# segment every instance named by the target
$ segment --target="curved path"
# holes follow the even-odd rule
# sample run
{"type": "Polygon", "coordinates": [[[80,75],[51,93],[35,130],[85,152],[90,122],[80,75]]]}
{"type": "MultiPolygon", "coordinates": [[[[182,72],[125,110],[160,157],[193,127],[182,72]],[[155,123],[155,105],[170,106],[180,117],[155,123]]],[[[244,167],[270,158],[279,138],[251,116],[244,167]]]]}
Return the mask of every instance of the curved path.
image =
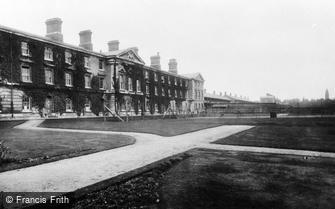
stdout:
{"type": "Polygon", "coordinates": [[[30,120],[14,128],[33,130],[44,130],[68,132],[116,134],[115,133],[136,137],[136,143],[132,145],[67,159],[57,161],[26,168],[0,173],[0,191],[13,192],[70,192],[81,188],[110,178],[144,166],[162,159],[188,150],[197,147],[201,144],[210,142],[223,137],[251,128],[251,126],[224,126],[206,129],[172,137],[164,137],[152,134],[103,131],[46,128],[36,127],[44,120],[30,120]]]}
{"type": "Polygon", "coordinates": [[[58,129],[37,127],[43,120],[31,120],[16,127],[16,128],[34,130],[46,130],[66,132],[117,134],[129,135],[136,138],[136,143],[132,145],[127,146],[91,154],[48,163],[26,168],[0,173],[0,191],[21,192],[30,191],[41,192],[70,192],[81,188],[110,178],[144,166],[162,159],[188,150],[194,148],[205,148],[225,150],[242,151],[259,152],[281,154],[291,154],[295,155],[329,157],[335,158],[335,153],[318,152],[301,150],[279,149],[274,148],[209,144],[213,141],[250,128],[253,126],[222,126],[202,130],[171,137],[164,137],[152,134],[128,132],[96,131],[92,130],[58,129]]]}

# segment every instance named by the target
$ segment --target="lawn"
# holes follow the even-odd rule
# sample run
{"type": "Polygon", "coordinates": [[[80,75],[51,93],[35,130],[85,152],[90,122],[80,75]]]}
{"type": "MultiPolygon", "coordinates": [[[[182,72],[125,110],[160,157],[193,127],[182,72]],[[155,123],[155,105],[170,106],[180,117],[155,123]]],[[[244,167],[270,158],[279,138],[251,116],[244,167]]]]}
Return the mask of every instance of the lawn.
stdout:
{"type": "Polygon", "coordinates": [[[266,209],[270,208],[275,209],[300,208],[309,209],[321,208],[324,209],[332,209],[335,204],[335,180],[333,175],[335,171],[335,159],[312,158],[305,161],[302,157],[297,156],[262,154],[243,152],[226,152],[210,150],[194,150],[191,157],[183,161],[169,170],[162,179],[159,189],[160,201],[159,208],[218,208],[241,209],[249,208],[266,209]]]}
{"type": "Polygon", "coordinates": [[[100,118],[95,119],[71,119],[49,120],[44,121],[40,126],[42,127],[59,128],[81,129],[110,131],[131,132],[136,132],[157,134],[163,136],[173,136],[208,128],[224,125],[252,125],[259,126],[264,125],[293,127],[296,126],[300,127],[309,126],[313,126],[326,127],[330,129],[335,129],[335,118],[279,118],[275,119],[265,118],[200,118],[178,119],[169,119],[147,120],[139,120],[124,122],[105,121],[100,118]]]}
{"type": "Polygon", "coordinates": [[[265,147],[280,148],[293,149],[308,150],[330,152],[335,152],[335,126],[325,126],[322,124],[311,124],[303,126],[299,124],[294,126],[280,125],[265,125],[257,126],[253,128],[230,136],[216,141],[213,143],[222,144],[265,147]]]}
{"type": "Polygon", "coordinates": [[[318,208],[327,209],[333,209],[335,204],[335,159],[327,158],[305,158],[301,156],[268,154],[244,152],[222,151],[203,149],[194,149],[185,153],[182,159],[172,159],[157,166],[153,169],[124,181],[118,182],[98,191],[86,193],[84,197],[73,201],[71,208],[75,209],[102,208],[170,208],[219,209],[223,208],[232,209],[290,209],[314,209],[318,208]]]}
{"type": "Polygon", "coordinates": [[[9,153],[5,162],[1,162],[0,167],[0,172],[2,171],[24,167],[57,160],[102,151],[132,144],[135,142],[135,139],[129,136],[119,135],[94,134],[51,131],[42,131],[13,129],[12,127],[21,123],[20,121],[14,121],[10,122],[0,122],[0,141],[5,140],[5,146],[9,147],[10,153],[9,153]]]}

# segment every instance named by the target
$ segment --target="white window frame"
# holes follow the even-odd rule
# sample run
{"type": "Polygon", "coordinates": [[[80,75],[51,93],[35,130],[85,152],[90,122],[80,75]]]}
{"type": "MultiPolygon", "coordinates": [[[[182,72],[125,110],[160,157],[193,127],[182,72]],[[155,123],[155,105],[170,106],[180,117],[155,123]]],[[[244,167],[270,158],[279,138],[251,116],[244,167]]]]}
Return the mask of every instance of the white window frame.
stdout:
{"type": "Polygon", "coordinates": [[[137,92],[141,92],[141,85],[140,80],[136,80],[136,90],[137,92]]]}
{"type": "Polygon", "coordinates": [[[104,88],[105,90],[105,77],[101,76],[99,78],[99,89],[103,90],[104,88]],[[101,87],[100,83],[101,85],[101,79],[102,81],[102,87],[101,87]]]}
{"type": "Polygon", "coordinates": [[[52,48],[48,47],[45,47],[44,52],[44,60],[53,61],[53,53],[52,48]]]}
{"type": "Polygon", "coordinates": [[[91,78],[92,80],[91,75],[87,74],[86,74],[84,78],[85,80],[85,88],[89,89],[90,87],[91,89],[91,78]]]}
{"type": "Polygon", "coordinates": [[[133,91],[133,87],[132,78],[128,78],[128,91],[133,91]]]}
{"type": "Polygon", "coordinates": [[[22,82],[31,83],[32,81],[32,76],[31,67],[26,65],[22,65],[21,68],[21,80],[22,82]]]}
{"type": "Polygon", "coordinates": [[[84,67],[86,68],[90,68],[90,58],[88,57],[84,57],[84,67]]]}
{"type": "Polygon", "coordinates": [[[72,64],[72,56],[71,52],[67,51],[65,51],[65,63],[70,64],[72,64]]]}
{"type": "Polygon", "coordinates": [[[21,54],[24,56],[31,56],[30,49],[29,51],[29,46],[27,42],[21,42],[21,54]]]}
{"type": "Polygon", "coordinates": [[[70,87],[74,86],[73,85],[73,77],[72,73],[68,72],[65,72],[65,77],[64,75],[65,79],[65,86],[70,87]]]}
{"type": "Polygon", "coordinates": [[[32,104],[31,102],[32,98],[26,95],[22,95],[22,112],[31,112],[31,105],[32,107],[31,103],[32,104]],[[24,101],[27,99],[29,101],[24,101]],[[25,105],[26,104],[28,105],[25,105]]]}
{"type": "Polygon", "coordinates": [[[120,76],[119,74],[119,86],[120,90],[125,90],[126,85],[125,84],[125,75],[121,74],[120,76]]]}
{"type": "Polygon", "coordinates": [[[66,112],[73,112],[73,104],[71,99],[70,98],[66,98],[65,100],[65,104],[66,112]]]}
{"type": "Polygon", "coordinates": [[[45,68],[45,83],[49,85],[54,85],[54,70],[50,68],[45,68]]]}

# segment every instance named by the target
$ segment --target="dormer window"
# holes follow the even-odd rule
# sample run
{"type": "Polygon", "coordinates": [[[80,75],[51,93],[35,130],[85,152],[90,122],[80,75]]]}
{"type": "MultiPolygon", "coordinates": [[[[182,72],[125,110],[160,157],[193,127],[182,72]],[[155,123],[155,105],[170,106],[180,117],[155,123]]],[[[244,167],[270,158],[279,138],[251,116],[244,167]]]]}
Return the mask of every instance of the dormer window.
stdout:
{"type": "Polygon", "coordinates": [[[84,57],[84,67],[86,68],[90,68],[90,62],[88,61],[90,61],[89,58],[90,57],[84,57]]]}
{"type": "Polygon", "coordinates": [[[72,64],[72,54],[70,52],[66,51],[65,54],[65,62],[68,64],[72,64]]]}
{"type": "Polygon", "coordinates": [[[44,54],[44,59],[49,61],[53,61],[53,52],[51,48],[49,47],[45,47],[44,54]]]}
{"type": "Polygon", "coordinates": [[[31,56],[28,43],[26,42],[21,42],[21,54],[24,56],[31,56]]]}

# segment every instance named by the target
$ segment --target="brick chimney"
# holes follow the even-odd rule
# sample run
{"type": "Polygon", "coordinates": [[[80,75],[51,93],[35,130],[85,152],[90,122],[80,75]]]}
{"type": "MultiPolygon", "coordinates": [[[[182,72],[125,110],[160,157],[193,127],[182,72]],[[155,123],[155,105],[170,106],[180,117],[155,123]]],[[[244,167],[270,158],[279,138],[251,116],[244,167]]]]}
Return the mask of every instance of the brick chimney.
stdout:
{"type": "Polygon", "coordinates": [[[111,40],[113,41],[109,41],[108,44],[108,51],[115,51],[119,50],[119,41],[117,40],[111,40]]]}
{"type": "Polygon", "coordinates": [[[63,43],[62,26],[62,20],[59,18],[53,18],[51,19],[46,20],[45,25],[46,23],[46,37],[47,37],[55,41],[63,43]]]}
{"type": "Polygon", "coordinates": [[[177,63],[176,59],[170,59],[168,64],[169,66],[169,72],[172,73],[177,74],[178,73],[177,68],[177,63]]]}
{"type": "Polygon", "coordinates": [[[159,70],[161,70],[160,60],[160,56],[158,51],[157,53],[158,54],[150,57],[151,63],[151,67],[155,68],[159,70]]]}
{"type": "Polygon", "coordinates": [[[79,33],[80,38],[80,42],[79,46],[85,49],[92,51],[93,49],[93,45],[91,41],[92,34],[91,30],[84,30],[79,33]]]}

